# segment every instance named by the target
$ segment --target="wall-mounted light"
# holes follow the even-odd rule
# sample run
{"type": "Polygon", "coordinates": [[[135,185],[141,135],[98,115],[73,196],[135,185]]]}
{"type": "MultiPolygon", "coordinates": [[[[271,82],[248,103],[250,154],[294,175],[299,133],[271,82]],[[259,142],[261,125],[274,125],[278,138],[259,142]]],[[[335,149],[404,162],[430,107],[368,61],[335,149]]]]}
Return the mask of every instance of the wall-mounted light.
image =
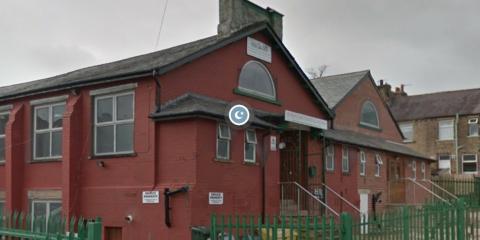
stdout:
{"type": "Polygon", "coordinates": [[[280,142],[278,146],[279,149],[281,150],[286,148],[286,143],[284,142],[280,142]]]}
{"type": "Polygon", "coordinates": [[[126,216],[125,217],[125,222],[126,220],[128,224],[129,223],[133,222],[133,215],[129,214],[126,216]]]}
{"type": "Polygon", "coordinates": [[[101,168],[105,168],[105,164],[104,161],[98,160],[100,161],[96,161],[96,165],[101,168]]]}

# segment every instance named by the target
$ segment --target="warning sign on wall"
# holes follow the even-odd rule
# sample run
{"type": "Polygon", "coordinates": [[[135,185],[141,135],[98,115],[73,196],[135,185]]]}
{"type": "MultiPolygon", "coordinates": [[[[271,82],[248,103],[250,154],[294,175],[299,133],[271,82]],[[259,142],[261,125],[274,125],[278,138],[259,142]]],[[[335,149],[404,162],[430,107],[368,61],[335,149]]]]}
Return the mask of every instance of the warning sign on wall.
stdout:
{"type": "Polygon", "coordinates": [[[223,205],[224,201],[224,196],[223,192],[209,192],[209,205],[223,205]]]}

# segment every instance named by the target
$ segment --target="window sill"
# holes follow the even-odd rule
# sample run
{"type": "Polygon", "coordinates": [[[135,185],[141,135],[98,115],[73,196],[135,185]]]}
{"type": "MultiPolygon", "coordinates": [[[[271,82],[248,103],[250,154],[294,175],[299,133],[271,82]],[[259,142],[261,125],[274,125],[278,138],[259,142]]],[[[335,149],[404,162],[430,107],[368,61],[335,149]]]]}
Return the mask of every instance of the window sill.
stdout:
{"type": "Polygon", "coordinates": [[[273,104],[280,106],[283,104],[280,101],[271,99],[253,94],[242,90],[238,88],[234,88],[232,92],[238,95],[249,97],[265,102],[273,104]]]}
{"type": "Polygon", "coordinates": [[[469,138],[479,138],[480,136],[480,135],[474,135],[470,136],[466,136],[469,138]]]}
{"type": "Polygon", "coordinates": [[[233,163],[233,161],[229,159],[222,159],[214,158],[213,161],[219,163],[223,163],[228,164],[233,163]]]}
{"type": "Polygon", "coordinates": [[[136,156],[138,155],[135,153],[127,153],[123,154],[119,154],[103,155],[90,156],[89,158],[90,160],[103,159],[121,158],[137,157],[136,156]]]}
{"type": "Polygon", "coordinates": [[[437,142],[445,142],[452,141],[455,139],[437,139],[437,142]]]}
{"type": "Polygon", "coordinates": [[[407,144],[414,143],[416,142],[413,140],[404,140],[403,143],[407,144]]]}
{"type": "Polygon", "coordinates": [[[348,172],[343,172],[342,170],[342,175],[345,176],[351,176],[351,174],[348,170],[348,172]]]}
{"type": "Polygon", "coordinates": [[[326,173],[333,173],[336,171],[333,169],[326,169],[326,171],[325,169],[326,173]]]}
{"type": "Polygon", "coordinates": [[[382,132],[382,129],[378,127],[373,126],[361,123],[358,124],[359,126],[360,127],[376,131],[381,132],[382,132]]]}
{"type": "Polygon", "coordinates": [[[51,159],[47,159],[35,160],[31,160],[30,163],[33,164],[49,163],[56,162],[62,162],[62,159],[60,158],[53,158],[51,159]]]}
{"type": "Polygon", "coordinates": [[[243,161],[243,165],[250,166],[258,166],[259,164],[260,163],[254,162],[243,161]]]}

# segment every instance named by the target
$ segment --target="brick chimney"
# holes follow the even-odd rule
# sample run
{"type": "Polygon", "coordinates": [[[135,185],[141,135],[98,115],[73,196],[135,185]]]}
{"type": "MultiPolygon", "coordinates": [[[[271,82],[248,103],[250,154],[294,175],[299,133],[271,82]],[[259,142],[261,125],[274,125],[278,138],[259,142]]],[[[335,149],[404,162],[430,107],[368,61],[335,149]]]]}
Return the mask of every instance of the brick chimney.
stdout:
{"type": "Polygon", "coordinates": [[[382,79],[377,87],[377,88],[379,91],[381,96],[384,100],[385,102],[389,103],[391,96],[392,98],[392,93],[391,89],[392,89],[391,85],[387,83],[382,79]]]}
{"type": "Polygon", "coordinates": [[[226,36],[233,32],[237,31],[244,27],[257,22],[268,22],[280,39],[283,37],[283,15],[280,13],[270,8],[265,9],[247,0],[219,0],[219,4],[220,22],[218,26],[218,32],[219,36],[226,36]]]}

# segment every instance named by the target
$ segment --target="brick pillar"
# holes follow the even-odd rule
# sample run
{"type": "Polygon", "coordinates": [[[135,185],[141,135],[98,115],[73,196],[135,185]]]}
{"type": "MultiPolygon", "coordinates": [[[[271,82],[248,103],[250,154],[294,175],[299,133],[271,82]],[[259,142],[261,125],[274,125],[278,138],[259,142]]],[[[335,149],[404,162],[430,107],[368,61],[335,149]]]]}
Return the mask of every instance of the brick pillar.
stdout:
{"type": "Polygon", "coordinates": [[[19,104],[14,107],[10,114],[6,129],[5,145],[7,146],[5,150],[6,162],[5,161],[6,193],[6,211],[24,211],[29,209],[22,209],[23,197],[23,183],[25,159],[25,148],[26,144],[30,144],[30,141],[23,139],[24,134],[25,108],[23,104],[19,104]]]}
{"type": "Polygon", "coordinates": [[[270,151],[270,136],[277,136],[277,145],[281,136],[273,134],[266,137],[264,144],[265,151],[268,152],[267,157],[265,169],[266,185],[266,194],[265,198],[266,204],[266,208],[265,210],[267,215],[278,215],[280,212],[280,154],[280,150],[274,151],[270,151]]]}
{"type": "Polygon", "coordinates": [[[66,107],[63,120],[63,130],[62,175],[62,199],[63,213],[68,219],[73,216],[78,216],[78,209],[80,194],[80,186],[81,156],[87,156],[83,151],[85,147],[85,141],[82,141],[83,137],[83,132],[89,132],[89,130],[84,131],[81,124],[82,114],[82,110],[81,95],[71,95],[67,101],[66,107]]]}

